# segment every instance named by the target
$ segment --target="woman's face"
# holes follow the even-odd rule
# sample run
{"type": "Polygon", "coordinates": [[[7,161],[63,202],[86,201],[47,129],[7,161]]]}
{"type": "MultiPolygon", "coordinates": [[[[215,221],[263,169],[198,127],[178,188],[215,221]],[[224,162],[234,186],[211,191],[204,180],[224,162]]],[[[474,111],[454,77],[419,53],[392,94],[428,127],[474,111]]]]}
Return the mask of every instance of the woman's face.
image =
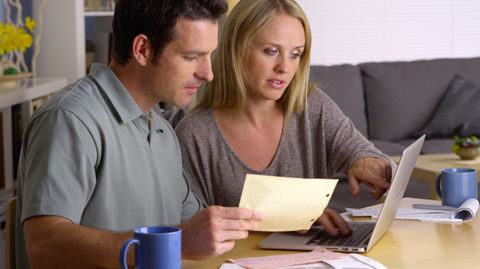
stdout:
{"type": "Polygon", "coordinates": [[[280,99],[293,77],[300,63],[300,58],[305,46],[305,41],[304,30],[300,20],[285,13],[280,13],[272,22],[272,23],[259,32],[252,42],[248,50],[244,65],[245,82],[247,89],[247,94],[250,101],[255,100],[276,100],[280,99]]]}

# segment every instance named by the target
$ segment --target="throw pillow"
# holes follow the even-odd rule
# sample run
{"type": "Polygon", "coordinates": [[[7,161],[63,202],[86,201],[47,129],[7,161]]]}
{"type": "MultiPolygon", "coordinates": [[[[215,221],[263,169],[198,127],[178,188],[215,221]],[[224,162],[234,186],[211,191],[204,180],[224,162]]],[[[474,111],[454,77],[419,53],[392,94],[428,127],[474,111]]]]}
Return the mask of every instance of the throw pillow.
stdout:
{"type": "Polygon", "coordinates": [[[414,135],[418,137],[425,133],[428,138],[451,138],[455,135],[462,137],[476,135],[480,135],[480,86],[469,82],[456,73],[450,82],[446,92],[429,123],[421,130],[414,135]]]}

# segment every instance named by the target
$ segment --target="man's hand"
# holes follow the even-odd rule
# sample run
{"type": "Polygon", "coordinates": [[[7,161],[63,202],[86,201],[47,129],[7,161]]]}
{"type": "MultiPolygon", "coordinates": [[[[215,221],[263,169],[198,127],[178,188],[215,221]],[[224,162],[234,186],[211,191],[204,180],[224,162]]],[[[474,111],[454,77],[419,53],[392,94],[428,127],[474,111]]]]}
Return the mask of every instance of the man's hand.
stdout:
{"type": "Polygon", "coordinates": [[[372,198],[376,199],[380,198],[383,194],[390,186],[390,185],[386,180],[390,181],[392,169],[390,163],[386,160],[374,158],[364,158],[356,161],[351,167],[348,172],[348,178],[351,189],[354,196],[358,195],[359,191],[359,185],[363,182],[367,183],[368,185],[373,191],[371,195],[372,198]]]}
{"type": "Polygon", "coordinates": [[[258,228],[257,221],[262,219],[261,214],[251,210],[240,208],[212,206],[199,212],[191,219],[177,226],[182,229],[182,257],[190,259],[204,259],[212,256],[216,256],[230,250],[234,247],[234,241],[248,237],[248,230],[254,230],[258,228]]]}
{"type": "MultiPolygon", "coordinates": [[[[333,210],[334,209],[325,208],[323,214],[317,219],[316,223],[321,225],[330,235],[334,236],[338,236],[340,231],[340,235],[349,235],[352,231],[346,221],[339,215],[337,211],[333,210]]],[[[302,230],[298,233],[304,234],[308,232],[308,230],[302,230]]]]}

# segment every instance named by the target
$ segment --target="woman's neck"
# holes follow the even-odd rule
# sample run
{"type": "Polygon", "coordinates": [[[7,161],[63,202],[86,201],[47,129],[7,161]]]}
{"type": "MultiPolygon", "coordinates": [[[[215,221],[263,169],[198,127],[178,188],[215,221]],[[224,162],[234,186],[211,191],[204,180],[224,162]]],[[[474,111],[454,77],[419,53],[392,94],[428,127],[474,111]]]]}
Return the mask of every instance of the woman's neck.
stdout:
{"type": "Polygon", "coordinates": [[[238,123],[251,125],[258,128],[269,125],[264,123],[272,122],[271,121],[280,117],[283,119],[283,105],[279,102],[253,102],[247,101],[245,108],[241,110],[221,109],[214,109],[214,114],[230,120],[234,120],[238,123]]]}
{"type": "Polygon", "coordinates": [[[278,149],[281,139],[283,127],[283,105],[278,102],[270,102],[270,105],[262,105],[249,103],[245,108],[239,111],[228,109],[214,109],[213,114],[220,130],[227,143],[240,159],[249,167],[256,170],[264,170],[269,167],[278,149]]]}

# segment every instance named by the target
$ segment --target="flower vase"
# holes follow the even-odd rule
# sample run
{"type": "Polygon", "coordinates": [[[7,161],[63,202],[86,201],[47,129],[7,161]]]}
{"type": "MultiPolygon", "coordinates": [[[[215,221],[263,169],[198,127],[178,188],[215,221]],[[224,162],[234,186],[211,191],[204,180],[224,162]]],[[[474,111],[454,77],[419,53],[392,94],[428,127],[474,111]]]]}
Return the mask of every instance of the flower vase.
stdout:
{"type": "Polygon", "coordinates": [[[14,74],[4,74],[4,70],[11,67],[14,67],[14,65],[11,61],[5,60],[1,61],[0,62],[0,89],[4,89],[3,88],[7,89],[11,88],[16,87],[18,86],[18,82],[19,80],[27,77],[32,76],[32,73],[26,72],[14,74]]]}
{"type": "Polygon", "coordinates": [[[470,147],[468,148],[462,148],[458,149],[455,153],[462,159],[465,160],[472,160],[476,158],[479,154],[480,153],[478,147],[470,147]]]}

